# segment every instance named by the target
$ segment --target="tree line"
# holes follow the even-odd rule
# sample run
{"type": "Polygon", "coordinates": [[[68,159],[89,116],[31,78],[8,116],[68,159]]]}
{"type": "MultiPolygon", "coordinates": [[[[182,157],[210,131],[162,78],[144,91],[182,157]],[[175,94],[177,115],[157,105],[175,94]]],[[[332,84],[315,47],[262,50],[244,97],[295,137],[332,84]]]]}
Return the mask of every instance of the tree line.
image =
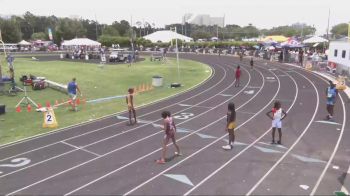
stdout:
{"type": "MultiPolygon", "coordinates": [[[[60,45],[62,40],[69,40],[78,37],[84,37],[99,41],[103,44],[110,45],[114,41],[124,42],[128,42],[132,39],[137,41],[140,45],[149,43],[140,37],[164,29],[160,28],[156,28],[154,24],[137,22],[131,27],[129,22],[125,20],[116,21],[109,25],[96,22],[98,21],[79,18],[61,18],[54,16],[37,16],[27,11],[23,16],[12,16],[9,18],[0,18],[0,27],[2,34],[2,38],[5,43],[16,43],[23,39],[28,40],[35,40],[39,39],[44,40],[49,40],[48,28],[51,29],[54,43],[60,45]]],[[[234,40],[239,41],[245,38],[251,38],[263,35],[283,35],[288,37],[293,36],[302,36],[314,34],[316,30],[313,26],[297,23],[297,24],[275,27],[268,29],[259,29],[252,24],[245,26],[241,26],[233,24],[229,24],[224,27],[212,26],[202,26],[187,23],[183,24],[174,24],[166,25],[165,29],[172,27],[176,27],[178,33],[186,35],[195,39],[208,39],[212,37],[217,37],[224,40],[234,40]]],[[[336,37],[347,35],[348,26],[345,22],[335,26],[331,29],[331,33],[336,37]]]]}

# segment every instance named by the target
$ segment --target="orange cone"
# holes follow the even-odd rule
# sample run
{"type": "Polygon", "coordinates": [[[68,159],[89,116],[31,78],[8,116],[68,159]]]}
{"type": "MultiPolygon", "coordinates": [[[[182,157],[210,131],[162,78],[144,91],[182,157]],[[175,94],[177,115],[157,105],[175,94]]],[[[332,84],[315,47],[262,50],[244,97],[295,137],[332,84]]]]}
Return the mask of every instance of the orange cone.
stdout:
{"type": "Polygon", "coordinates": [[[139,88],[139,92],[142,92],[142,85],[140,85],[139,88]]]}
{"type": "Polygon", "coordinates": [[[30,112],[31,112],[31,110],[32,108],[30,104],[28,104],[27,107],[27,111],[30,112]]]}
{"type": "Polygon", "coordinates": [[[39,102],[38,105],[38,109],[42,108],[42,106],[39,102]]]}
{"type": "Polygon", "coordinates": [[[144,83],[143,83],[142,87],[142,91],[146,91],[146,87],[144,83]]]}
{"type": "Polygon", "coordinates": [[[49,101],[46,102],[46,107],[48,108],[52,107],[51,106],[49,101]]]}
{"type": "Polygon", "coordinates": [[[59,101],[57,99],[55,102],[55,106],[59,105],[59,101]]]}
{"type": "Polygon", "coordinates": [[[76,105],[80,105],[80,100],[81,99],[77,98],[76,103],[76,105]]]}
{"type": "Polygon", "coordinates": [[[21,111],[21,107],[19,105],[16,109],[16,112],[20,113],[21,111]]]}

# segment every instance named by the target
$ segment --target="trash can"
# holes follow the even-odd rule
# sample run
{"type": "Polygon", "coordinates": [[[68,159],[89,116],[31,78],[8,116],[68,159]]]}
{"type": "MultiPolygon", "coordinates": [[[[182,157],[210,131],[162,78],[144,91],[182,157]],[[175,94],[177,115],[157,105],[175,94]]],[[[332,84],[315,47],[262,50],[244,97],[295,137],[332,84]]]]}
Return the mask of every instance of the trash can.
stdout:
{"type": "Polygon", "coordinates": [[[62,53],[60,55],[60,59],[63,59],[64,57],[62,53]]]}
{"type": "Polygon", "coordinates": [[[159,76],[153,76],[152,79],[152,85],[155,87],[159,87],[163,85],[163,77],[159,76]]]}
{"type": "Polygon", "coordinates": [[[89,60],[89,57],[86,53],[85,58],[85,60],[89,60]]]}

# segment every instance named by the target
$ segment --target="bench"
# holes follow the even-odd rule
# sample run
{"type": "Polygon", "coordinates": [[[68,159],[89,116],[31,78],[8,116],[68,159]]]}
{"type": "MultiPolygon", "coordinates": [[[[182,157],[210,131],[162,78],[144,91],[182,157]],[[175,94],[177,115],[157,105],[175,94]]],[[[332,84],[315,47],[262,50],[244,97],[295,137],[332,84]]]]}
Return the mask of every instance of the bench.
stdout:
{"type": "Polygon", "coordinates": [[[51,88],[61,91],[65,93],[67,93],[67,85],[65,85],[52,81],[49,80],[45,80],[46,85],[51,88]]]}

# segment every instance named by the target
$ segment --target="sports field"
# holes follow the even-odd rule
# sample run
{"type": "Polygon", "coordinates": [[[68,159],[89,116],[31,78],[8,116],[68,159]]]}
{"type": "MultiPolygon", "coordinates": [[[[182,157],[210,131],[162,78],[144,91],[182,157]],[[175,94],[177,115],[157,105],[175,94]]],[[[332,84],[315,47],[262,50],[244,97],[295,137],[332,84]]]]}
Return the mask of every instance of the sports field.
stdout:
{"type": "MultiPolygon", "coordinates": [[[[164,86],[148,92],[142,93],[136,97],[135,102],[138,106],[153,102],[162,98],[167,97],[188,89],[203,81],[211,75],[211,69],[202,63],[186,60],[180,60],[180,81],[184,87],[176,89],[169,88],[169,84],[178,81],[177,74],[177,67],[175,59],[168,59],[167,63],[159,62],[151,62],[147,59],[143,61],[136,63],[129,67],[125,64],[106,65],[103,69],[96,64],[78,62],[56,61],[43,61],[39,55],[35,61],[30,58],[16,58],[14,63],[15,67],[15,75],[17,83],[20,76],[25,74],[45,77],[50,80],[63,84],[67,84],[75,76],[84,96],[88,100],[126,94],[128,88],[145,84],[151,84],[153,75],[161,75],[164,79],[164,86]]],[[[51,129],[41,129],[43,121],[43,114],[34,111],[28,112],[26,107],[22,107],[22,112],[19,113],[15,112],[15,106],[21,99],[25,93],[18,93],[18,95],[13,97],[5,95],[0,95],[0,102],[6,105],[7,114],[0,116],[0,143],[2,144],[41,133],[51,131],[51,129]]],[[[59,127],[63,127],[74,124],[99,118],[100,117],[125,110],[125,99],[115,99],[99,103],[80,105],[78,112],[69,111],[69,106],[61,107],[55,110],[56,117],[58,121],[59,127]]],[[[34,92],[31,87],[27,87],[28,91],[28,96],[36,102],[44,106],[49,102],[53,105],[56,101],[68,100],[68,96],[62,92],[48,88],[34,92]]],[[[8,74],[6,65],[3,68],[4,75],[8,74]]],[[[18,85],[22,88],[23,84],[18,85]]]]}

